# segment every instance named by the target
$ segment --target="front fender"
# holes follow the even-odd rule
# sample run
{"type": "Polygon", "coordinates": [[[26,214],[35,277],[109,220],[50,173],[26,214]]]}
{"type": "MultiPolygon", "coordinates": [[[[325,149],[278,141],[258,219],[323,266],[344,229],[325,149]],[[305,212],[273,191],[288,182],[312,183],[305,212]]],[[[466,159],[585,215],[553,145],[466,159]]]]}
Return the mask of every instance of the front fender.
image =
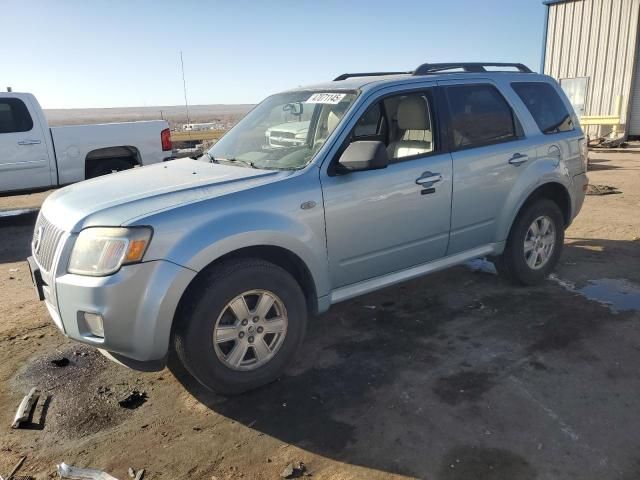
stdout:
{"type": "Polygon", "coordinates": [[[256,208],[212,216],[206,220],[195,218],[180,231],[167,231],[173,227],[165,228],[161,225],[155,227],[154,237],[162,238],[171,240],[160,244],[151,241],[161,248],[149,252],[151,258],[157,256],[198,272],[216,260],[227,254],[243,248],[255,246],[271,246],[283,248],[298,256],[307,267],[315,284],[318,297],[327,295],[330,289],[322,210],[319,208],[314,211],[296,211],[297,217],[286,211],[282,214],[256,208]]]}
{"type": "Polygon", "coordinates": [[[541,159],[528,165],[525,170],[518,176],[517,180],[505,202],[498,217],[495,242],[503,242],[507,240],[511,227],[523,205],[534,191],[543,185],[553,183],[562,185],[568,193],[572,180],[569,172],[562,162],[560,162],[556,159],[541,159]]]}

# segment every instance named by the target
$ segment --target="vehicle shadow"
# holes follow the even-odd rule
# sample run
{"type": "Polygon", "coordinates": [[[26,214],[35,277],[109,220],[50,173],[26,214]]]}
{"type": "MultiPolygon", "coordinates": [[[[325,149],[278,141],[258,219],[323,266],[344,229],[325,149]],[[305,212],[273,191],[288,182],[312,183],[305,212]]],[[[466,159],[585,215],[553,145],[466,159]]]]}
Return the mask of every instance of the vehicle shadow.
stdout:
{"type": "MultiPolygon", "coordinates": [[[[505,388],[503,377],[492,367],[487,367],[484,359],[505,356],[539,374],[540,362],[521,363],[529,357],[536,358],[538,348],[547,354],[550,349],[569,349],[577,339],[596,334],[604,319],[589,301],[570,293],[551,281],[534,288],[513,287],[492,274],[458,267],[333,306],[329,312],[311,320],[308,336],[295,363],[279,381],[254,391],[225,399],[201,386],[172,356],[169,365],[176,378],[197,400],[215,412],[279,440],[336,460],[395,474],[444,479],[494,478],[533,479],[537,475],[529,460],[512,451],[467,438],[472,429],[484,429],[481,414],[484,396],[491,390],[505,388]],[[452,471],[449,467],[465,454],[480,466],[452,471]],[[492,464],[492,476],[482,477],[480,465],[492,464]],[[548,319],[550,324],[538,332],[531,327],[548,319]],[[575,317],[575,324],[558,321],[575,317]]],[[[573,278],[635,277],[633,262],[619,261],[626,258],[640,258],[640,242],[581,239],[569,239],[557,275],[573,278]]],[[[502,438],[517,443],[522,436],[516,417],[503,425],[502,438]]]]}
{"type": "Polygon", "coordinates": [[[9,217],[0,217],[0,263],[11,263],[26,260],[30,253],[31,238],[33,234],[33,230],[37,216],[37,212],[9,217]]]}

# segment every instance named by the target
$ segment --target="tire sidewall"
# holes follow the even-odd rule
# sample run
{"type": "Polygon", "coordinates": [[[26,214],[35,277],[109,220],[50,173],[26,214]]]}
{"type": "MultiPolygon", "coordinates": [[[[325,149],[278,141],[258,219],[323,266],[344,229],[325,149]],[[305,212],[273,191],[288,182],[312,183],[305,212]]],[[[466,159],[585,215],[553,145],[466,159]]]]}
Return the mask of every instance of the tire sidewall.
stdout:
{"type": "Polygon", "coordinates": [[[206,386],[222,393],[236,393],[256,387],[274,380],[280,375],[300,345],[304,336],[306,327],[306,303],[300,287],[290,274],[277,266],[260,262],[259,267],[246,263],[209,282],[194,295],[191,311],[188,318],[182,319],[184,324],[180,334],[183,343],[181,355],[186,368],[196,379],[206,386]],[[288,317],[287,333],[283,342],[275,356],[267,363],[254,370],[243,371],[233,370],[226,366],[215,353],[213,335],[215,324],[224,307],[235,297],[250,290],[267,290],[278,296],[283,303],[288,317]]]}
{"type": "Polygon", "coordinates": [[[510,263],[509,267],[516,279],[527,285],[539,284],[554,270],[562,251],[564,240],[564,220],[561,211],[553,201],[547,200],[539,200],[532,204],[517,219],[509,239],[508,256],[506,260],[510,263]],[[530,226],[537,217],[546,216],[552,220],[554,229],[555,241],[554,248],[551,257],[542,268],[535,270],[529,267],[524,257],[524,240],[530,226]]]}

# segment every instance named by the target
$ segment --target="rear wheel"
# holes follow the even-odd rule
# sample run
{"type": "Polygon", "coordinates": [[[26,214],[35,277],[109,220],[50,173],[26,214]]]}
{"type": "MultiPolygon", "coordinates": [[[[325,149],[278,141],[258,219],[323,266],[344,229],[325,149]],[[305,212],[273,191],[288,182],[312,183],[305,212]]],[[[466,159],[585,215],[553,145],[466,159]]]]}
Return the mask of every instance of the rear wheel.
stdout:
{"type": "Polygon", "coordinates": [[[564,221],[561,211],[555,202],[545,199],[541,199],[531,204],[522,211],[514,223],[503,254],[495,259],[494,262],[499,273],[514,283],[525,285],[535,285],[541,283],[555,267],[560,256],[564,240],[564,221]]]}
{"type": "Polygon", "coordinates": [[[87,178],[92,178],[105,175],[116,172],[133,168],[134,165],[129,160],[121,158],[111,158],[113,159],[93,160],[94,165],[93,165],[88,169],[87,178]]]}
{"type": "Polygon", "coordinates": [[[227,261],[214,267],[187,299],[187,304],[179,311],[178,325],[174,338],[174,346],[179,358],[187,370],[203,385],[221,394],[236,394],[262,386],[278,378],[292,359],[304,336],[306,327],[307,313],[305,298],[300,286],[290,274],[276,265],[257,259],[227,261]]]}

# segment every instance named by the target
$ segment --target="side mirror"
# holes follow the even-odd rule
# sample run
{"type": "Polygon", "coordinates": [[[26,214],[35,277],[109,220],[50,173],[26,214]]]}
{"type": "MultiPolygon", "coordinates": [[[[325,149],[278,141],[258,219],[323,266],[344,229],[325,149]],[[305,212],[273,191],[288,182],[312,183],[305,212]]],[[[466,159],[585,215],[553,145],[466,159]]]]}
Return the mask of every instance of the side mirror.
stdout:
{"type": "Polygon", "coordinates": [[[379,141],[355,141],[350,144],[342,154],[339,160],[339,165],[341,173],[345,173],[359,171],[382,169],[387,167],[389,163],[388,155],[384,143],[379,141]]]}
{"type": "Polygon", "coordinates": [[[296,116],[300,116],[303,114],[304,108],[302,103],[300,102],[295,102],[293,103],[289,103],[284,105],[283,107],[283,111],[288,112],[286,111],[291,112],[292,115],[296,116]]]}

